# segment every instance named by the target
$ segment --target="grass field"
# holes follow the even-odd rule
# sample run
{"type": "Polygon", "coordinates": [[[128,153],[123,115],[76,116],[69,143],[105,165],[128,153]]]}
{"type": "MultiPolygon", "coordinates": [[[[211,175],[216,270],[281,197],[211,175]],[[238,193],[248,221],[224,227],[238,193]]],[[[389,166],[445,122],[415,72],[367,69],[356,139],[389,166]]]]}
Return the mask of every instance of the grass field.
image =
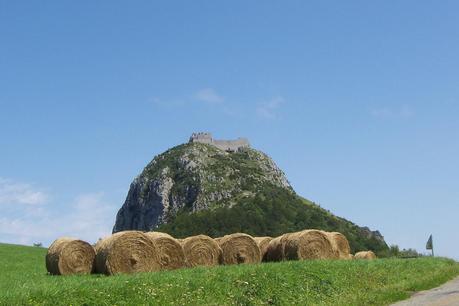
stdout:
{"type": "Polygon", "coordinates": [[[60,277],[46,275],[44,260],[47,249],[4,244],[0,244],[0,305],[18,305],[22,304],[45,305],[165,305],[173,304],[182,305],[261,305],[265,304],[284,305],[383,305],[406,298],[413,292],[437,286],[459,274],[459,264],[451,260],[438,258],[406,259],[384,259],[372,261],[308,261],[187,269],[168,272],[148,273],[107,277],[100,275],[60,277]]]}

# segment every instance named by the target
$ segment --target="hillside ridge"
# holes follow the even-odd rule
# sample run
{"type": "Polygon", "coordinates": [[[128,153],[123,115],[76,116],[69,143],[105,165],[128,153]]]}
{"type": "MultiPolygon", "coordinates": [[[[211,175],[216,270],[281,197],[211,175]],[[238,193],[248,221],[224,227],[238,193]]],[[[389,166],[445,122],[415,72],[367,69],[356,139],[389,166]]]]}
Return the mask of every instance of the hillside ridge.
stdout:
{"type": "MultiPolygon", "coordinates": [[[[316,228],[331,231],[340,231],[347,235],[354,249],[373,249],[380,252],[388,247],[378,231],[374,232],[365,227],[361,228],[345,219],[337,217],[311,202],[297,195],[283,172],[267,154],[252,148],[244,142],[243,146],[221,147],[217,146],[210,134],[193,134],[188,143],[176,146],[156,156],[132,182],[125,202],[118,212],[113,232],[128,230],[140,230],[144,231],[161,230],[178,237],[185,237],[194,234],[207,234],[214,237],[240,231],[253,235],[266,236],[273,236],[306,228],[316,228]]],[[[240,143],[237,139],[234,146],[240,143]]]]}

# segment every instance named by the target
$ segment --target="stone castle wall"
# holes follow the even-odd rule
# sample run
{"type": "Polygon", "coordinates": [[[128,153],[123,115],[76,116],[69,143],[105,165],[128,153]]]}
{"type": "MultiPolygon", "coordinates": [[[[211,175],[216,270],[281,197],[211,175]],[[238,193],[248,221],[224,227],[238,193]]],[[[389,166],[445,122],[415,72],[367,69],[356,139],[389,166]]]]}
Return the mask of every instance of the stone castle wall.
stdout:
{"type": "Polygon", "coordinates": [[[190,138],[189,142],[196,142],[208,144],[212,145],[222,150],[226,151],[235,152],[242,148],[250,147],[248,139],[244,138],[239,138],[235,140],[214,140],[211,133],[200,133],[193,133],[190,138]]]}

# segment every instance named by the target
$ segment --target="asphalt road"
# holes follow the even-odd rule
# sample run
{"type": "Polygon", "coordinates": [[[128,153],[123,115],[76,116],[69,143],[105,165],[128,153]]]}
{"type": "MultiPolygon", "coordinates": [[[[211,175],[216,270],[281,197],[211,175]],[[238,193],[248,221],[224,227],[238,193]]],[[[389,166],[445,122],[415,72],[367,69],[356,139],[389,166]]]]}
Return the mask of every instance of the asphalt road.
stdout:
{"type": "Polygon", "coordinates": [[[412,306],[417,305],[440,306],[459,306],[459,276],[441,286],[436,288],[416,293],[410,298],[406,300],[393,304],[393,306],[412,306]]]}

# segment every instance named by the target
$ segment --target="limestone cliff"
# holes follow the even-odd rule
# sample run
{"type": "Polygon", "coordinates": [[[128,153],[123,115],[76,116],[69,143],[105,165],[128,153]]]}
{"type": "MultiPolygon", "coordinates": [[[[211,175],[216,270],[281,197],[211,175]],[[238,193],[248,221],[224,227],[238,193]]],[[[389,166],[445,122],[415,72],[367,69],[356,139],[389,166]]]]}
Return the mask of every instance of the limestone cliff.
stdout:
{"type": "Polygon", "coordinates": [[[159,225],[167,222],[181,209],[185,208],[192,212],[223,206],[230,207],[238,203],[239,199],[254,197],[258,190],[266,183],[272,184],[293,193],[293,191],[284,174],[266,154],[250,148],[244,148],[236,152],[229,152],[221,150],[211,145],[193,142],[175,147],[156,157],[132,183],[126,201],[118,213],[113,231],[116,232],[129,229],[148,230],[154,229],[159,225]]]}

